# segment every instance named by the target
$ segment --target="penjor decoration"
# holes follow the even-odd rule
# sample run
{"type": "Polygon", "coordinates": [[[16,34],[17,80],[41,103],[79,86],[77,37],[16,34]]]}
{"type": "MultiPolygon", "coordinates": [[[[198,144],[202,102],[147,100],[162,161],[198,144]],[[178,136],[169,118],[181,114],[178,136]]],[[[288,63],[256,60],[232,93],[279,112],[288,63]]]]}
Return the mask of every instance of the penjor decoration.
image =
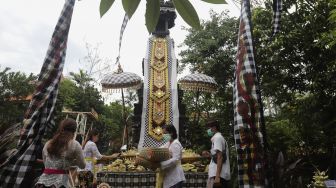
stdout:
{"type": "Polygon", "coordinates": [[[140,138],[138,148],[140,149],[144,147],[158,147],[164,144],[162,140],[164,124],[173,124],[179,131],[178,122],[179,116],[177,90],[177,65],[174,53],[174,42],[169,36],[169,28],[173,27],[176,16],[175,10],[172,3],[168,1],[168,2],[161,1],[160,10],[160,16],[158,24],[148,42],[148,52],[144,62],[144,75],[143,106],[140,138]]]}
{"type": "Polygon", "coordinates": [[[250,187],[265,187],[265,171],[264,138],[262,132],[262,111],[259,88],[254,57],[250,18],[250,4],[249,0],[242,0],[241,11],[238,39],[238,48],[236,69],[235,74],[233,95],[234,99],[234,127],[235,141],[238,157],[238,179],[239,187],[245,188],[250,187]]]}
{"type": "Polygon", "coordinates": [[[75,0],[66,0],[51,39],[47,53],[38,79],[38,83],[28,109],[26,111],[17,148],[18,150],[11,155],[0,167],[0,187],[30,187],[29,183],[31,183],[31,173],[37,157],[36,155],[41,143],[43,137],[48,128],[54,123],[54,118],[53,114],[55,107],[60,82],[66,56],[67,42],[75,0]]]}

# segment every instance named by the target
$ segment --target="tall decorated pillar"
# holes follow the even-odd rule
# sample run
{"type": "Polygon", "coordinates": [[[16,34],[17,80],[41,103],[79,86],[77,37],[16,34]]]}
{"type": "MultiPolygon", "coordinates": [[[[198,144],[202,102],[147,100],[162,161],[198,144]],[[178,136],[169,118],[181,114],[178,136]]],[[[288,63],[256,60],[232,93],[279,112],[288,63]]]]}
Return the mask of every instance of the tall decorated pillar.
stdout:
{"type": "Polygon", "coordinates": [[[158,147],[164,144],[162,138],[164,125],[169,124],[173,124],[178,132],[179,128],[179,117],[178,102],[177,79],[177,62],[174,51],[174,41],[169,35],[169,29],[173,27],[176,16],[175,9],[173,5],[170,1],[166,2],[160,0],[160,15],[158,23],[155,30],[151,35],[148,40],[146,57],[143,62],[144,76],[143,103],[141,122],[141,127],[140,138],[138,148],[140,149],[144,147],[158,147]]]}

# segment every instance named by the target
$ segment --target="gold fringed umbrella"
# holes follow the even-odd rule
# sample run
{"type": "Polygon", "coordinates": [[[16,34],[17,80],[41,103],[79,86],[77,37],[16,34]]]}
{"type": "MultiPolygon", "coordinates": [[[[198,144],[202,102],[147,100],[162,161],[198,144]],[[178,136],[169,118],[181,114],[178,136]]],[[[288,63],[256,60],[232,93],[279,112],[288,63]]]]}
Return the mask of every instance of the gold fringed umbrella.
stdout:
{"type": "Polygon", "coordinates": [[[213,78],[204,74],[198,73],[194,73],[196,74],[190,74],[181,78],[178,83],[179,83],[181,89],[184,90],[198,91],[209,92],[211,93],[217,91],[218,84],[217,83],[213,78]]]}
{"type": "Polygon", "coordinates": [[[134,73],[128,72],[123,72],[123,71],[120,65],[119,65],[116,73],[109,74],[104,77],[101,81],[102,87],[102,91],[104,92],[111,93],[116,90],[129,89],[138,89],[140,88],[142,84],[142,80],[141,77],[134,73]]]}
{"type": "Polygon", "coordinates": [[[197,112],[195,116],[194,117],[194,121],[197,127],[199,121],[200,115],[200,111],[198,107],[198,104],[200,93],[201,92],[213,93],[217,91],[218,85],[216,81],[211,77],[204,74],[198,73],[193,73],[195,74],[190,74],[179,79],[178,84],[179,84],[181,89],[183,90],[190,91],[196,91],[196,100],[195,105],[197,112]]]}
{"type": "Polygon", "coordinates": [[[125,107],[124,94],[123,89],[140,89],[142,85],[142,81],[141,77],[134,73],[128,72],[123,72],[123,71],[120,64],[119,63],[117,72],[110,74],[106,75],[101,81],[102,86],[102,90],[103,92],[112,93],[115,91],[121,90],[122,97],[123,113],[122,115],[124,123],[123,143],[122,143],[124,146],[124,141],[127,134],[127,127],[126,116],[125,107]]]}

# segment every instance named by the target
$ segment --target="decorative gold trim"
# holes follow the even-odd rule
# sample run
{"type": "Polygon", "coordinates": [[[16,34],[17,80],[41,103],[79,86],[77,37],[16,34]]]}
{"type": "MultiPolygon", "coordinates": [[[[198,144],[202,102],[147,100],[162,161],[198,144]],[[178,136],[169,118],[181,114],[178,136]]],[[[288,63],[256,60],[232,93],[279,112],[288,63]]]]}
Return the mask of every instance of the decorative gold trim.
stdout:
{"type": "MultiPolygon", "coordinates": [[[[167,88],[168,87],[169,89],[168,90],[166,89],[167,93],[167,95],[169,95],[168,101],[167,99],[166,101],[166,124],[169,124],[170,123],[169,119],[170,121],[170,103],[171,95],[170,91],[169,76],[168,68],[166,68],[166,83],[167,83],[166,88],[167,88]]],[[[166,41],[165,45],[166,43],[165,54],[166,54],[165,59],[166,65],[168,65],[168,46],[166,41]]]]}
{"type": "Polygon", "coordinates": [[[156,38],[153,42],[151,59],[150,60],[150,66],[149,81],[150,85],[149,92],[149,106],[148,113],[149,111],[148,120],[148,134],[156,140],[161,141],[163,134],[162,127],[165,123],[169,123],[170,117],[170,103],[169,105],[171,95],[170,90],[168,66],[168,47],[167,40],[163,38],[156,38]]]}
{"type": "Polygon", "coordinates": [[[154,81],[154,85],[158,88],[160,89],[165,85],[164,72],[160,72],[154,71],[154,77],[155,77],[154,81]]]}
{"type": "Polygon", "coordinates": [[[217,85],[212,84],[208,83],[203,83],[199,82],[195,83],[185,82],[180,82],[179,84],[181,89],[184,90],[198,91],[207,92],[211,92],[209,93],[216,92],[217,90],[217,85]]]}
{"type": "Polygon", "coordinates": [[[167,64],[166,64],[161,61],[156,62],[154,65],[151,65],[151,68],[155,69],[157,71],[163,71],[167,68],[167,64]]]}

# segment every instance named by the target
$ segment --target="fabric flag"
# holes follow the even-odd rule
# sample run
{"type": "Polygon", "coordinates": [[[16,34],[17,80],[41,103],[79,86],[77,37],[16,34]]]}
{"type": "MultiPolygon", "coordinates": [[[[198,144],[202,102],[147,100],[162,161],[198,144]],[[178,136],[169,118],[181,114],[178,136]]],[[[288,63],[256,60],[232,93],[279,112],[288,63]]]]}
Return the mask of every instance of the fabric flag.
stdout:
{"type": "Polygon", "coordinates": [[[238,179],[239,187],[243,188],[258,187],[265,187],[265,175],[264,144],[262,130],[262,111],[259,88],[254,58],[254,54],[250,16],[250,4],[249,0],[242,0],[241,11],[238,39],[238,45],[237,60],[235,72],[233,95],[234,111],[234,133],[237,152],[238,168],[238,179]]]}
{"type": "Polygon", "coordinates": [[[23,126],[18,144],[18,150],[3,163],[0,168],[0,187],[29,187],[28,183],[31,181],[31,174],[32,166],[36,160],[36,154],[39,149],[41,149],[41,141],[48,126],[53,123],[53,113],[58,92],[58,88],[64,66],[65,54],[66,56],[67,41],[75,0],[66,0],[59,19],[52,36],[43,66],[39,75],[37,87],[36,88],[32,99],[24,117],[23,126]]]}
{"type": "Polygon", "coordinates": [[[120,32],[119,41],[119,47],[118,56],[116,62],[116,64],[118,64],[120,59],[120,53],[122,41],[123,35],[124,32],[126,27],[129,20],[129,18],[126,12],[122,23],[122,24],[120,32]]]}
{"type": "Polygon", "coordinates": [[[282,0],[273,0],[273,22],[272,37],[276,35],[280,30],[281,13],[282,11],[282,0]]]}

